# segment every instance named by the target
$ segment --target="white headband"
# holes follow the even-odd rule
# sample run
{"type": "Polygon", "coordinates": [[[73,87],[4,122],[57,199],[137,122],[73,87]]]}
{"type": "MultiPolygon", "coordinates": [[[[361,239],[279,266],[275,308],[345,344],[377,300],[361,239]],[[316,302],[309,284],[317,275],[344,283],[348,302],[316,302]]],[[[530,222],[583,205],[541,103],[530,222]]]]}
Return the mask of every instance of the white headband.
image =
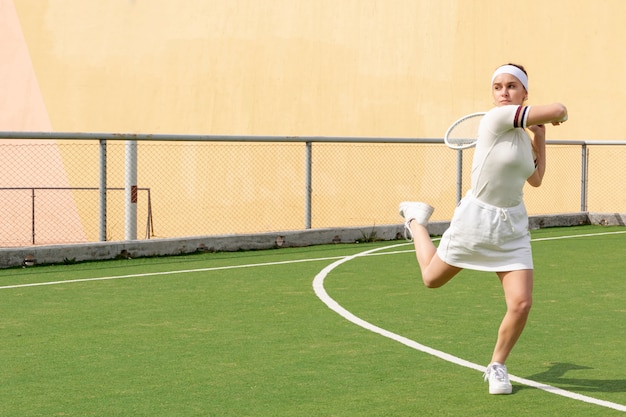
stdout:
{"type": "Polygon", "coordinates": [[[510,74],[516,77],[523,85],[527,92],[529,91],[528,86],[528,78],[526,74],[522,70],[517,67],[513,65],[504,65],[496,69],[492,77],[491,84],[493,85],[494,80],[498,75],[506,73],[506,74],[510,74]]]}

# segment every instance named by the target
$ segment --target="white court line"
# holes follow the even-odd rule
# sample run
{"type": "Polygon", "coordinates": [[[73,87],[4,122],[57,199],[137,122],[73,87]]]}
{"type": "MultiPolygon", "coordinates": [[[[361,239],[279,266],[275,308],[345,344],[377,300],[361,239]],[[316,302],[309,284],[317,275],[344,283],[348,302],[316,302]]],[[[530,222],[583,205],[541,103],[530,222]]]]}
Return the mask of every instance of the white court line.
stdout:
{"type": "Polygon", "coordinates": [[[538,241],[542,241],[559,240],[577,238],[590,237],[610,235],[621,234],[626,234],[626,231],[615,231],[613,232],[607,232],[595,233],[575,235],[562,236],[552,237],[540,238],[532,239],[530,240],[534,242],[538,241]]]}
{"type": "Polygon", "coordinates": [[[320,261],[339,259],[343,257],[336,256],[334,257],[329,257],[309,259],[303,259],[263,263],[240,265],[232,265],[228,266],[204,268],[146,273],[99,277],[58,281],[52,281],[32,283],[0,286],[0,290],[5,289],[9,289],[44,286],[99,281],[147,277],[182,274],[211,271],[254,267],[287,264],[320,261]]]}
{"type": "MultiPolygon", "coordinates": [[[[356,258],[370,255],[374,252],[385,249],[406,245],[404,243],[383,248],[377,248],[339,259],[326,267],[316,275],[313,281],[313,287],[316,294],[328,307],[349,321],[363,328],[398,342],[416,350],[423,352],[455,364],[482,372],[486,372],[486,367],[468,361],[439,350],[434,349],[370,323],[354,315],[329,296],[324,287],[324,281],[330,272],[340,265],[356,258]]],[[[510,380],[554,394],[580,401],[626,412],[626,406],[624,405],[598,399],[575,393],[552,386],[509,374],[510,380]]],[[[565,238],[623,233],[625,232],[609,232],[593,234],[572,236],[565,236],[565,238]]],[[[554,240],[558,238],[543,238],[535,240],[554,240]]]]}

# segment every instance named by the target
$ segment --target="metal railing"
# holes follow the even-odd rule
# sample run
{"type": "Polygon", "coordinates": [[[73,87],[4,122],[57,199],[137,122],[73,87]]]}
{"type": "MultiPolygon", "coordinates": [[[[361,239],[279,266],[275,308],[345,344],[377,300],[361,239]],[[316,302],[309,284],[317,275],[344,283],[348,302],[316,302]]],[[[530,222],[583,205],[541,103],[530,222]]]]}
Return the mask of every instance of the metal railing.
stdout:
{"type": "MultiPolygon", "coordinates": [[[[125,224],[124,240],[135,240],[137,227],[137,191],[154,189],[151,183],[149,187],[138,187],[137,182],[138,174],[137,153],[146,152],[146,149],[137,151],[137,144],[156,147],[161,143],[167,142],[168,149],[158,149],[150,153],[158,156],[152,156],[150,160],[167,161],[168,155],[177,152],[184,152],[188,160],[201,154],[205,165],[212,163],[223,163],[222,157],[214,152],[216,144],[231,146],[228,151],[234,155],[233,159],[239,160],[244,154],[258,153],[253,163],[261,164],[276,157],[277,150],[289,145],[304,145],[302,160],[294,162],[294,174],[295,190],[290,194],[303,197],[302,210],[303,221],[299,226],[290,222],[285,222],[286,226],[268,224],[260,228],[250,227],[250,232],[303,228],[335,226],[350,226],[354,224],[340,224],[332,225],[332,221],[322,220],[318,213],[331,211],[331,207],[337,212],[344,211],[338,202],[351,199],[339,197],[334,189],[328,192],[315,192],[326,187],[333,188],[325,184],[330,182],[335,188],[339,188],[335,180],[341,175],[348,175],[354,170],[360,173],[356,180],[348,178],[347,182],[353,181],[351,187],[360,188],[361,184],[373,181],[368,176],[379,174],[367,166],[358,166],[359,162],[366,161],[366,165],[376,165],[378,160],[397,162],[397,155],[408,154],[411,160],[423,162],[411,168],[411,173],[418,171],[424,175],[416,174],[390,195],[389,199],[400,198],[402,187],[412,194],[439,194],[442,186],[441,180],[446,187],[454,169],[454,198],[457,202],[468,187],[469,177],[466,167],[473,154],[473,150],[457,151],[453,161],[448,168],[442,165],[454,152],[444,147],[442,138],[386,138],[364,137],[284,136],[252,136],[206,135],[140,134],[43,132],[0,132],[0,146],[3,138],[13,140],[9,146],[19,147],[26,143],[41,141],[57,141],[90,144],[97,140],[99,152],[97,167],[99,187],[82,186],[72,187],[41,187],[28,184],[18,187],[13,187],[0,181],[0,190],[23,188],[31,189],[88,190],[99,192],[99,207],[98,211],[99,227],[98,240],[102,241],[116,239],[107,233],[107,209],[106,190],[124,190],[125,198],[124,210],[125,224]],[[123,187],[112,187],[108,177],[111,171],[108,149],[111,143],[123,144],[125,152],[123,157],[117,148],[114,162],[119,165],[120,159],[124,160],[125,183],[123,187]],[[186,147],[192,143],[206,145],[207,148],[187,150],[178,146],[186,147]],[[343,163],[350,164],[350,168],[339,167],[336,174],[328,172],[343,163]],[[242,153],[239,148],[232,152],[234,145],[252,147],[242,153]],[[255,144],[271,147],[269,151],[265,149],[252,149],[255,144]],[[417,193],[413,188],[416,181],[422,183],[417,193]],[[326,183],[317,182],[316,178],[325,177],[326,183]],[[297,185],[300,175],[303,181],[299,188],[297,185]],[[349,156],[342,158],[339,154],[343,152],[349,156]],[[382,144],[389,145],[389,148],[380,148],[382,144]],[[314,155],[314,150],[320,150],[320,154],[314,155]],[[369,155],[366,159],[361,156],[366,153],[369,155]],[[387,151],[391,152],[390,156],[384,155],[387,151]],[[358,156],[352,156],[351,152],[356,152],[358,156]],[[316,200],[325,202],[315,204],[316,200]],[[359,147],[356,151],[350,147],[359,147]],[[329,159],[334,163],[326,163],[329,159]]],[[[589,176],[589,147],[619,147],[621,151],[625,150],[626,141],[572,141],[548,140],[548,149],[559,149],[576,147],[580,149],[580,185],[578,210],[587,212],[590,191],[589,176]]],[[[387,170],[389,163],[383,162],[386,177],[377,179],[381,181],[397,182],[397,171],[407,169],[399,163],[397,170],[387,170]]],[[[147,204],[147,231],[146,238],[154,237],[152,211],[152,198],[149,196],[147,204]]],[[[221,228],[198,230],[198,234],[224,233],[240,233],[236,228],[225,225],[221,228]]],[[[349,218],[346,222],[365,223],[391,223],[395,222],[383,216],[374,217],[363,220],[349,218]]],[[[289,149],[284,152],[288,156],[270,163],[292,162],[294,155],[300,155],[300,149],[289,149]]],[[[227,184],[236,182],[231,178],[218,180],[226,183],[224,191],[218,191],[219,195],[227,195],[238,190],[227,184]]],[[[243,169],[242,175],[235,175],[236,179],[246,178],[248,166],[244,163],[232,164],[232,170],[243,169]]],[[[149,178],[148,182],[162,181],[165,169],[142,177],[149,178]]],[[[164,193],[174,193],[174,188],[168,185],[159,191],[159,197],[163,198],[164,193]]],[[[174,162],[170,170],[188,169],[181,163],[174,162]]],[[[216,212],[221,213],[228,212],[228,205],[233,203],[225,202],[216,212]]],[[[375,206],[367,200],[359,204],[364,207],[364,212],[375,206]]],[[[33,234],[31,243],[35,244],[35,217],[32,213],[32,226],[33,234]]],[[[70,166],[83,157],[80,153],[71,157],[70,166]]],[[[378,194],[389,191],[383,185],[376,189],[378,194]]],[[[571,162],[567,161],[563,166],[563,170],[571,170],[571,162]]],[[[611,210],[621,211],[621,199],[611,210]]],[[[617,167],[623,161],[623,157],[616,162],[610,162],[617,167]]],[[[243,202],[250,201],[252,205],[259,204],[251,198],[243,202]]],[[[550,210],[571,211],[570,209],[551,208],[550,210]]],[[[170,232],[166,232],[164,237],[176,237],[170,232]]],[[[199,164],[196,170],[202,172],[203,165],[199,164]]],[[[118,166],[115,170],[117,176],[122,168],[118,166]]],[[[41,175],[45,176],[45,167],[41,167],[41,175]]],[[[179,204],[173,196],[173,201],[167,204],[179,204]]],[[[260,172],[267,172],[266,167],[261,167],[260,172]]],[[[180,212],[180,217],[192,217],[180,212]]],[[[369,186],[364,186],[362,191],[366,192],[369,186]]],[[[205,191],[201,190],[197,192],[200,196],[205,191]]],[[[0,235],[0,246],[3,241],[0,235]]],[[[90,170],[97,169],[93,165],[90,170]]],[[[354,189],[346,191],[354,193],[354,189]]],[[[445,211],[441,215],[449,215],[445,211]]],[[[190,234],[182,230],[182,234],[190,234]]],[[[610,184],[607,189],[613,189],[610,184]]],[[[142,183],[147,184],[145,178],[142,183]]],[[[248,190],[251,193],[260,193],[248,190]]],[[[208,181],[212,178],[204,178],[208,181]]]]}

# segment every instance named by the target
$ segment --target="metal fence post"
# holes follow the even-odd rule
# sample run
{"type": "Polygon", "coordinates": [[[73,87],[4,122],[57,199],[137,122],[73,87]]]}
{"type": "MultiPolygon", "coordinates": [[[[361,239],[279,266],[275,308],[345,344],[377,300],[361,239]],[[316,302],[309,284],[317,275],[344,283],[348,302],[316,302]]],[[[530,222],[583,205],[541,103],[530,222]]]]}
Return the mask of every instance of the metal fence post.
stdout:
{"type": "Polygon", "coordinates": [[[101,139],[99,142],[99,215],[99,241],[107,241],[106,229],[107,227],[107,141],[101,139]]]}
{"type": "Polygon", "coordinates": [[[35,188],[31,188],[31,206],[32,226],[31,224],[32,231],[31,229],[32,235],[32,244],[35,245],[36,243],[36,225],[35,212],[36,214],[35,207],[35,188]]]}
{"type": "Polygon", "coordinates": [[[581,159],[581,198],[580,202],[581,212],[585,212],[588,211],[588,156],[588,152],[587,143],[582,144],[581,159]]]}
{"type": "Polygon", "coordinates": [[[463,172],[463,150],[457,150],[457,168],[456,191],[456,201],[457,205],[461,200],[463,191],[462,192],[463,183],[462,185],[463,179],[462,180],[463,172]]]}
{"type": "Polygon", "coordinates": [[[125,207],[126,216],[125,224],[125,241],[137,240],[137,156],[137,141],[133,140],[126,140],[126,164],[125,207]]]}
{"type": "Polygon", "coordinates": [[[311,229],[312,195],[312,142],[308,141],[304,144],[306,145],[305,158],[305,229],[311,229]]]}

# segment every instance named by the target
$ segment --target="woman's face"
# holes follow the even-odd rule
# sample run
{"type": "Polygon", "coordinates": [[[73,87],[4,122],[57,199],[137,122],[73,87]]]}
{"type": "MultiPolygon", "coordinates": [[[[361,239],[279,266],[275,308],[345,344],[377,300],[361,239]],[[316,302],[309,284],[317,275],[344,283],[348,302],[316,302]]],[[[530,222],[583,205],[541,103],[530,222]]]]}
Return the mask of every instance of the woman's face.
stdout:
{"type": "Polygon", "coordinates": [[[527,98],[527,93],[521,82],[514,75],[506,73],[497,75],[493,82],[492,90],[495,106],[511,105],[522,105],[527,98]]]}

